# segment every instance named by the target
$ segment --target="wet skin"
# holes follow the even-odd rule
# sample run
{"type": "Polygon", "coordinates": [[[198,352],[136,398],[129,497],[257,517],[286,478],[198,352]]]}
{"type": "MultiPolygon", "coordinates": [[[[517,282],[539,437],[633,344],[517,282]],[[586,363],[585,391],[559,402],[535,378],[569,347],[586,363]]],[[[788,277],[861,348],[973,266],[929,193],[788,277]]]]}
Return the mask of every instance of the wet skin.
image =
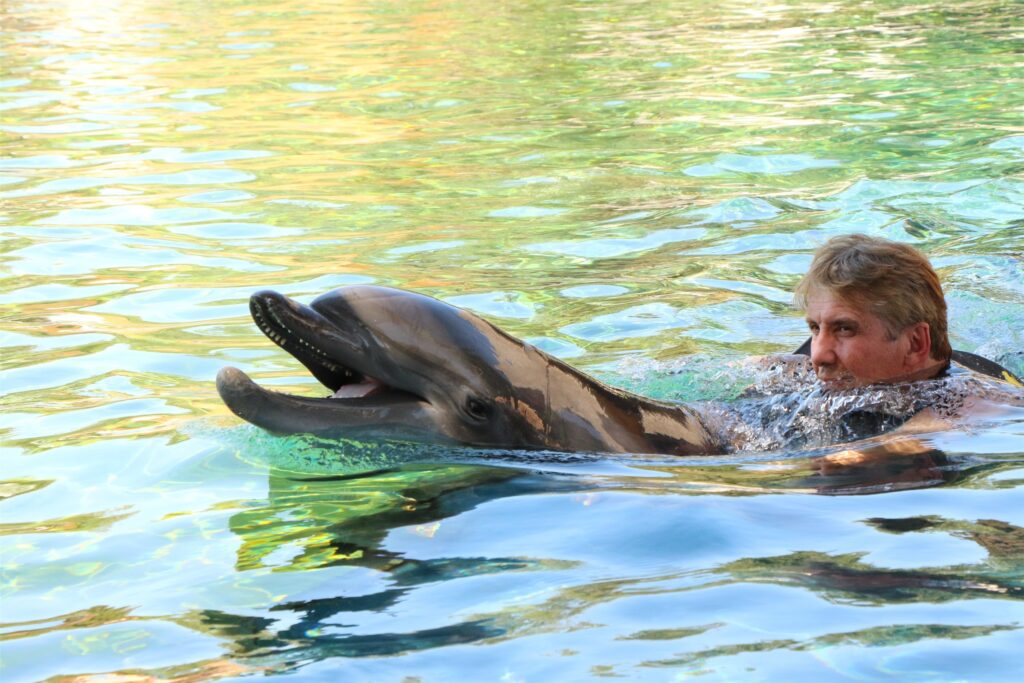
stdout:
{"type": "Polygon", "coordinates": [[[239,417],[274,433],[310,433],[329,436],[461,444],[475,447],[690,455],[724,453],[726,445],[707,431],[698,413],[687,406],[658,402],[605,385],[468,312],[424,295],[376,286],[351,286],[328,292],[306,306],[273,291],[255,293],[249,302],[254,321],[265,334],[304,365],[333,395],[324,399],[291,395],[262,389],[237,368],[225,368],[217,375],[217,388],[226,405],[239,417]]]}

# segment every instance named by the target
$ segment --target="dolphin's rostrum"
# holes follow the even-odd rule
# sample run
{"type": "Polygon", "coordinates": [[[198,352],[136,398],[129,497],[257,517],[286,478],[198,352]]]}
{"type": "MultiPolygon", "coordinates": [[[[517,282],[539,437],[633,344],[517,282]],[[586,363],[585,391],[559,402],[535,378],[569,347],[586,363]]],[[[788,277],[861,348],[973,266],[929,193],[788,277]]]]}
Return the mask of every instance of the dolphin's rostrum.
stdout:
{"type": "Polygon", "coordinates": [[[317,297],[309,307],[271,290],[253,294],[249,305],[255,322],[265,335],[301,362],[332,394],[320,399],[264,390],[236,368],[224,368],[216,377],[221,398],[236,415],[271,432],[461,444],[477,447],[692,455],[724,452],[724,444],[707,429],[698,413],[687,406],[655,401],[603,384],[534,347],[511,336],[472,313],[424,295],[396,289],[363,285],[340,288],[317,297]]]}

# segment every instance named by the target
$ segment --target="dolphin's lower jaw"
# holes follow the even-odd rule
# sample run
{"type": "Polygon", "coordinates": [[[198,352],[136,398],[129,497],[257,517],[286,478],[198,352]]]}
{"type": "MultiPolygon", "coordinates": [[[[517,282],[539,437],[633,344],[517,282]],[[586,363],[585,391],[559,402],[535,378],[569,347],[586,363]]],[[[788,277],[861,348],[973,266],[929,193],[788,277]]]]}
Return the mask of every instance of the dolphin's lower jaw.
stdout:
{"type": "Polygon", "coordinates": [[[237,368],[225,367],[217,375],[216,383],[218,392],[226,405],[234,414],[246,421],[274,433],[283,434],[308,433],[327,436],[401,437],[418,440],[445,440],[434,425],[429,404],[410,394],[396,390],[387,390],[376,395],[360,398],[318,398],[288,394],[264,389],[237,368]]]}

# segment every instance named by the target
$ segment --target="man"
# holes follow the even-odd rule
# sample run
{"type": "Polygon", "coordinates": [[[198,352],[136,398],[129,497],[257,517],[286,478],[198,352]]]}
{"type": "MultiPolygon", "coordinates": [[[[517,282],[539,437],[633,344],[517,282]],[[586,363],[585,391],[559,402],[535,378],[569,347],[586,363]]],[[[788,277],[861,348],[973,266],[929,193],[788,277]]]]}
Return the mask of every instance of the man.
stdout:
{"type": "MultiPolygon", "coordinates": [[[[925,256],[911,246],[865,235],[843,235],[831,239],[816,251],[810,269],[795,290],[794,304],[804,312],[812,337],[797,353],[809,355],[816,376],[830,391],[931,379],[945,375],[953,361],[1020,387],[1019,380],[1003,368],[979,356],[952,350],[948,338],[947,309],[939,278],[925,256]]],[[[918,440],[906,437],[865,443],[858,447],[815,459],[818,474],[832,477],[854,471],[861,486],[875,469],[888,485],[899,479],[942,481],[945,456],[918,440]],[[909,463],[896,479],[890,470],[902,461],[909,463]]],[[[920,411],[896,430],[904,434],[927,432],[950,428],[949,416],[940,416],[930,407],[922,405],[920,411]]],[[[966,396],[958,412],[984,412],[986,403],[966,396]]]]}
{"type": "Polygon", "coordinates": [[[811,332],[810,355],[816,376],[829,388],[849,388],[871,384],[903,382],[935,378],[948,368],[952,353],[947,332],[946,304],[938,277],[925,256],[911,246],[862,235],[844,235],[831,239],[817,251],[809,271],[795,290],[795,304],[804,311],[811,332]]]}

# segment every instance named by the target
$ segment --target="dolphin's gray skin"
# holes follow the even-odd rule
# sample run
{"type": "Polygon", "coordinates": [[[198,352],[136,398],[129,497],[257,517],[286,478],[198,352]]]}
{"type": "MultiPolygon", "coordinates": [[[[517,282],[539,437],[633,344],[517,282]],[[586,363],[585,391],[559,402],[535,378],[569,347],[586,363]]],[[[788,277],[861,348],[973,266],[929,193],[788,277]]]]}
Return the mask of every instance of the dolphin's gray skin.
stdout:
{"type": "Polygon", "coordinates": [[[297,358],[334,395],[324,398],[294,396],[262,389],[236,368],[225,368],[217,375],[217,388],[226,405],[239,417],[272,432],[462,444],[476,447],[691,455],[723,453],[726,445],[707,430],[696,410],[685,406],[658,402],[602,384],[532,346],[514,338],[479,317],[428,296],[377,286],[348,286],[327,293],[305,306],[273,291],[254,293],[249,304],[255,323],[270,339],[297,358]]]}

